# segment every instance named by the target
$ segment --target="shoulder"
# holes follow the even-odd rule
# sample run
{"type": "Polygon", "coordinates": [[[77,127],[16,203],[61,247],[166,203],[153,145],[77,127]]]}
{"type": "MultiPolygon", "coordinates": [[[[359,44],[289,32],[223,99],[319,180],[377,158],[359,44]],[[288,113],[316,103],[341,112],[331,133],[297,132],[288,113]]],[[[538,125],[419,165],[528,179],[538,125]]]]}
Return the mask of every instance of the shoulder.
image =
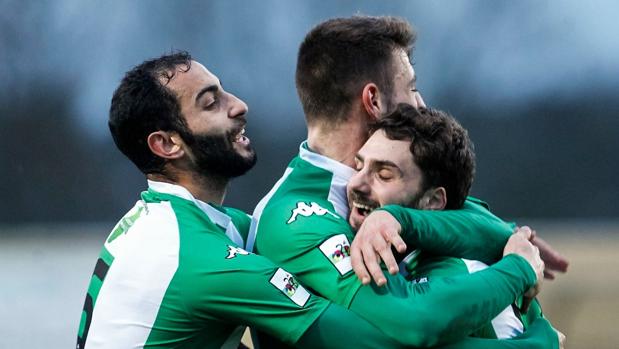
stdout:
{"type": "Polygon", "coordinates": [[[310,197],[292,197],[287,200],[279,200],[268,206],[264,210],[260,218],[259,226],[259,230],[269,230],[269,234],[278,231],[291,232],[316,232],[328,236],[334,233],[342,233],[351,234],[352,232],[345,218],[338,215],[330,202],[310,197]]]}

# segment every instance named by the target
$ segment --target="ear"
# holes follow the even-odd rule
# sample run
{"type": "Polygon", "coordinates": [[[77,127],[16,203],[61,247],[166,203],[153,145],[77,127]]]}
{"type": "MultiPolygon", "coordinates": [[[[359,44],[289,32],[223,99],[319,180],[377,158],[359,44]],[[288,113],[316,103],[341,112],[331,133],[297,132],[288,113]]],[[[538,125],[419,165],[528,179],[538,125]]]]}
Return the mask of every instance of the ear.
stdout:
{"type": "Polygon", "coordinates": [[[171,133],[164,131],[157,131],[150,134],[147,139],[147,143],[152,153],[160,157],[166,159],[177,159],[181,157],[185,154],[183,146],[183,142],[179,135],[175,133],[171,133]]]}
{"type": "Polygon", "coordinates": [[[426,192],[421,200],[420,205],[422,209],[431,210],[443,210],[446,206],[447,202],[446,191],[444,187],[438,187],[436,188],[432,188],[427,191],[426,192]]]}
{"type": "Polygon", "coordinates": [[[363,107],[366,112],[373,120],[377,120],[382,114],[382,108],[383,108],[380,97],[380,93],[379,89],[376,84],[372,83],[367,83],[364,87],[362,91],[362,103],[363,107]]]}

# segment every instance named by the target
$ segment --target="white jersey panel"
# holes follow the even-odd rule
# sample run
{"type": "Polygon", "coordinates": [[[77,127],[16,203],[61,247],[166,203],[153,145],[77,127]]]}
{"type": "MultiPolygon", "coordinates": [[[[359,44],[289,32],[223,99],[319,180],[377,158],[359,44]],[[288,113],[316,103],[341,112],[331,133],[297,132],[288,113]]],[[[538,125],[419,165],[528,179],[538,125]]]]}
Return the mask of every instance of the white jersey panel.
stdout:
{"type": "MultiPolygon", "coordinates": [[[[524,332],[524,328],[522,323],[518,317],[514,312],[511,306],[509,306],[491,320],[492,326],[498,339],[506,339],[516,337],[524,332]]],[[[462,259],[466,265],[470,274],[487,268],[489,267],[485,263],[478,261],[462,259]]]]}
{"type": "Polygon", "coordinates": [[[256,239],[257,230],[260,218],[264,209],[281,185],[287,178],[293,170],[293,168],[287,167],[283,175],[275,184],[265,197],[260,200],[253,212],[248,236],[247,241],[245,245],[245,249],[250,252],[253,252],[253,250],[256,239]]]}
{"type": "Polygon", "coordinates": [[[92,316],[91,326],[85,347],[90,349],[97,348],[142,348],[147,340],[165,294],[178,267],[180,246],[178,226],[176,217],[169,201],[156,204],[148,204],[146,213],[138,219],[128,231],[105,245],[109,252],[114,256],[114,260],[101,287],[92,316]]]}

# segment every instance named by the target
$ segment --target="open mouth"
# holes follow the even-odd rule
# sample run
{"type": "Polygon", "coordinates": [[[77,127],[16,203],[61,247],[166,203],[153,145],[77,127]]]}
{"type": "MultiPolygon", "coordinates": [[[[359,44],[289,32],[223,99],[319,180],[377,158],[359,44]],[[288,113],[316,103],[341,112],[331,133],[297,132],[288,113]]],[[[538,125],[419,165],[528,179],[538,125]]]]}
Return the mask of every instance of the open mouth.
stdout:
{"type": "Polygon", "coordinates": [[[371,213],[374,209],[378,208],[378,205],[373,203],[363,203],[356,201],[352,201],[352,205],[357,214],[363,217],[365,217],[371,213]]]}
{"type": "Polygon", "coordinates": [[[238,143],[245,145],[248,145],[249,143],[249,138],[245,136],[245,129],[243,126],[237,133],[233,135],[233,142],[238,143]]]}

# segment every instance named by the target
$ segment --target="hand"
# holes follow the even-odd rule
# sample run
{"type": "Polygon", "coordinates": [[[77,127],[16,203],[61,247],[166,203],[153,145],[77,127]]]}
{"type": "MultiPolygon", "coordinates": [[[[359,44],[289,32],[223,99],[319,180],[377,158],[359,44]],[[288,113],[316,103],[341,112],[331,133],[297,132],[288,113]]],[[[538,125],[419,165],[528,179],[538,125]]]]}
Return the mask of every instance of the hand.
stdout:
{"type": "Polygon", "coordinates": [[[540,255],[545,264],[544,277],[550,280],[554,280],[555,276],[554,272],[566,273],[569,263],[567,259],[554,249],[546,242],[537,236],[533,229],[533,236],[531,242],[534,246],[539,247],[540,255]]]}
{"type": "Polygon", "coordinates": [[[557,333],[559,341],[559,349],[565,349],[566,336],[561,332],[555,329],[555,330],[557,333]]]}
{"type": "Polygon", "coordinates": [[[406,251],[406,245],[400,236],[401,225],[390,213],[380,210],[371,213],[364,221],[356,234],[351,246],[351,260],[352,266],[357,276],[365,286],[371,281],[370,276],[379,287],[386,283],[386,279],[379,265],[382,258],[390,273],[395,275],[398,271],[398,266],[390,246],[394,246],[398,252],[403,253],[406,251]]]}
{"type": "Polygon", "coordinates": [[[527,311],[531,302],[540,291],[544,273],[544,263],[540,256],[539,249],[530,242],[529,240],[533,238],[533,231],[527,226],[521,228],[517,228],[515,233],[511,236],[506,245],[504,251],[504,256],[513,253],[520,255],[531,265],[536,275],[537,281],[536,285],[527,291],[524,296],[521,308],[522,313],[527,311]]]}

